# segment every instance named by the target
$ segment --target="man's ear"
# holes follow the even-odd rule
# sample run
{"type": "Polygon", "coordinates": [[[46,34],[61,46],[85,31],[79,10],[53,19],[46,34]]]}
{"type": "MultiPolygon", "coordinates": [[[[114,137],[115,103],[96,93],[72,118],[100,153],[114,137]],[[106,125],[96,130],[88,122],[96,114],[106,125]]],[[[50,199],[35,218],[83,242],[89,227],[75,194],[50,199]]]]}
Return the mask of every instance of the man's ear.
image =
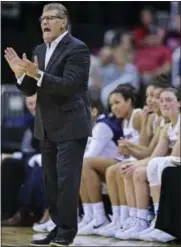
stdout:
{"type": "Polygon", "coordinates": [[[67,25],[67,20],[65,19],[63,19],[61,26],[61,28],[65,28],[67,25]]]}

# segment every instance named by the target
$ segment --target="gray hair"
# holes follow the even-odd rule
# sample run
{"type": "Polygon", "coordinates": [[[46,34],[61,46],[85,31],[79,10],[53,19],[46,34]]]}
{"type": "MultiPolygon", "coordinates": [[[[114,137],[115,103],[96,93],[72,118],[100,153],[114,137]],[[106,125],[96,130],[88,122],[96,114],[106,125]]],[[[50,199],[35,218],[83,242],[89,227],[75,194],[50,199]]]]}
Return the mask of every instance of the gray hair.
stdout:
{"type": "Polygon", "coordinates": [[[64,19],[67,19],[67,24],[68,26],[69,18],[69,14],[67,8],[63,5],[59,3],[49,3],[51,4],[46,4],[43,8],[43,12],[46,11],[53,10],[57,10],[58,14],[58,16],[64,19]]]}

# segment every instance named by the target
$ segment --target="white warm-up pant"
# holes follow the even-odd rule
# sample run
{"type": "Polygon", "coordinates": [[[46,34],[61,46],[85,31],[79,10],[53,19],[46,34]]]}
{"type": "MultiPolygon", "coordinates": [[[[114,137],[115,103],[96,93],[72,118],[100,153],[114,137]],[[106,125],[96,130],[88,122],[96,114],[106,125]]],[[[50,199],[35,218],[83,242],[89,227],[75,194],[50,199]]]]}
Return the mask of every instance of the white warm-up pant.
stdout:
{"type": "Polygon", "coordinates": [[[163,170],[167,167],[174,167],[173,163],[171,162],[176,158],[173,156],[169,156],[165,157],[157,157],[150,160],[147,167],[147,178],[150,185],[150,186],[154,186],[162,184],[161,183],[161,179],[163,170]]]}

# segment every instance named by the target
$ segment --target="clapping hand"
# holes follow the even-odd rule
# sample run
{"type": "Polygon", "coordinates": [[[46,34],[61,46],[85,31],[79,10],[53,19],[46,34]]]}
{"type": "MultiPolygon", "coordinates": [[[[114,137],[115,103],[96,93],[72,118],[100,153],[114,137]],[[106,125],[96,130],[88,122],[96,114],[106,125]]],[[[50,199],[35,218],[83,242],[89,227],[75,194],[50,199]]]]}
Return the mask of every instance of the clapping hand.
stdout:
{"type": "Polygon", "coordinates": [[[33,78],[35,78],[37,72],[38,66],[38,59],[36,55],[34,58],[34,62],[32,62],[26,58],[28,57],[26,55],[24,52],[22,59],[19,57],[13,48],[6,48],[5,51],[5,58],[9,65],[11,69],[15,74],[18,78],[24,75],[25,74],[33,78]]]}
{"type": "Polygon", "coordinates": [[[20,58],[17,54],[13,48],[6,48],[5,50],[5,54],[4,56],[10,67],[13,72],[15,73],[16,77],[22,77],[26,72],[26,67],[22,59],[20,59],[20,58]]]}
{"type": "Polygon", "coordinates": [[[38,59],[36,55],[34,58],[34,62],[32,62],[26,58],[28,57],[26,55],[24,52],[23,57],[23,61],[25,65],[26,69],[26,74],[31,77],[34,78],[35,78],[38,68],[38,59]]]}

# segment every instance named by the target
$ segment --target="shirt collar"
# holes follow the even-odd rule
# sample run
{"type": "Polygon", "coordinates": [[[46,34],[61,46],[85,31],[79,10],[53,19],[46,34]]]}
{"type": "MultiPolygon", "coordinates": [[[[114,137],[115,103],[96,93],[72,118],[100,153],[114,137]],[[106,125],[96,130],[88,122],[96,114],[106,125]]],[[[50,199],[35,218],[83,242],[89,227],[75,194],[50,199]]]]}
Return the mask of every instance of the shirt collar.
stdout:
{"type": "Polygon", "coordinates": [[[64,33],[59,36],[54,40],[50,43],[48,43],[46,44],[49,49],[51,47],[49,45],[53,46],[51,45],[55,46],[59,45],[58,44],[68,32],[69,31],[65,31],[64,33]]]}

